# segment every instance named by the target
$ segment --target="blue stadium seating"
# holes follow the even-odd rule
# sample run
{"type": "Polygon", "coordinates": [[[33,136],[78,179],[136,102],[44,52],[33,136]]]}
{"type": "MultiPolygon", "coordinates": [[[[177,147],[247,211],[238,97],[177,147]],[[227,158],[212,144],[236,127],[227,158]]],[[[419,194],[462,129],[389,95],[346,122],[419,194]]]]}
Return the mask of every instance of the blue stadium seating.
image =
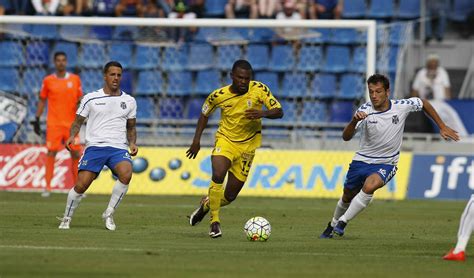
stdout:
{"type": "Polygon", "coordinates": [[[112,39],[113,27],[109,26],[93,26],[90,28],[89,37],[93,39],[104,40],[110,40],[112,39]]]}
{"type": "Polygon", "coordinates": [[[37,97],[40,91],[42,85],[42,81],[43,79],[47,74],[46,70],[45,70],[41,68],[29,67],[23,72],[23,76],[19,92],[26,95],[30,95],[32,97],[37,97]]]}
{"type": "Polygon", "coordinates": [[[389,41],[391,45],[398,45],[402,44],[405,40],[403,39],[404,37],[404,32],[406,29],[406,24],[402,23],[395,23],[390,27],[389,41]]]}
{"type": "Polygon", "coordinates": [[[175,71],[184,70],[185,68],[186,63],[187,59],[187,47],[181,46],[183,47],[165,47],[164,50],[161,67],[163,70],[170,71],[175,71]]]}
{"type": "Polygon", "coordinates": [[[116,61],[120,62],[123,67],[125,68],[129,68],[130,66],[130,59],[131,53],[133,53],[133,46],[131,43],[121,42],[114,42],[110,45],[109,50],[109,56],[110,60],[116,61]]]}
{"type": "Polygon", "coordinates": [[[334,97],[336,95],[337,87],[336,89],[337,83],[336,76],[333,74],[326,74],[322,73],[315,75],[315,76],[312,81],[310,86],[311,94],[320,99],[326,99],[334,97]]]}
{"type": "Polygon", "coordinates": [[[325,43],[329,41],[331,37],[332,33],[332,29],[321,28],[317,28],[315,29],[310,29],[308,33],[309,34],[315,36],[304,38],[303,37],[302,42],[307,43],[317,43],[315,44],[325,43]]]}
{"type": "Polygon", "coordinates": [[[393,17],[394,13],[393,14],[395,3],[394,5],[394,0],[379,0],[375,1],[371,1],[368,14],[368,17],[376,19],[385,19],[393,17]]]}
{"type": "Polygon", "coordinates": [[[206,0],[205,3],[205,14],[204,12],[205,17],[224,17],[225,13],[225,5],[227,4],[227,0],[206,0]]]}
{"type": "Polygon", "coordinates": [[[200,28],[198,29],[196,34],[194,37],[194,41],[203,43],[204,42],[209,42],[211,41],[220,39],[223,34],[223,32],[222,28],[218,27],[203,27],[205,28],[200,28]]]}
{"type": "Polygon", "coordinates": [[[275,120],[275,122],[294,122],[298,120],[298,116],[297,105],[296,101],[292,101],[284,99],[280,99],[280,103],[284,112],[284,117],[280,119],[275,120]]]}
{"type": "Polygon", "coordinates": [[[354,106],[352,101],[335,101],[331,103],[330,108],[330,122],[337,123],[346,123],[351,120],[352,117],[354,112],[353,113],[354,106]]]}
{"type": "Polygon", "coordinates": [[[195,87],[194,92],[207,95],[221,86],[220,76],[220,72],[216,70],[211,69],[211,70],[198,71],[197,74],[195,87]]]}
{"type": "Polygon", "coordinates": [[[390,47],[389,62],[389,72],[396,72],[397,61],[398,55],[398,51],[399,51],[398,47],[392,47],[394,46],[390,47]]]}
{"type": "Polygon", "coordinates": [[[50,65],[51,69],[54,65],[54,56],[53,56],[55,52],[61,51],[66,53],[67,57],[67,64],[68,68],[73,68],[77,66],[78,51],[78,47],[76,43],[60,41],[58,41],[55,45],[52,52],[51,53],[52,55],[50,63],[50,65]]]}
{"type": "Polygon", "coordinates": [[[303,45],[299,52],[298,58],[298,62],[296,68],[297,70],[302,71],[311,72],[318,71],[320,68],[321,61],[323,60],[323,56],[322,49],[320,46],[310,45],[303,45]]]}
{"type": "Polygon", "coordinates": [[[354,29],[349,29],[344,28],[340,29],[337,29],[333,30],[331,36],[329,40],[331,43],[340,44],[352,44],[361,42],[361,40],[359,37],[359,33],[354,29]]]}
{"type": "Polygon", "coordinates": [[[99,89],[103,87],[103,74],[101,70],[99,69],[84,69],[80,74],[83,90],[84,93],[89,93],[99,89]]]}
{"type": "Polygon", "coordinates": [[[187,101],[185,111],[185,118],[190,119],[198,119],[201,114],[202,105],[204,104],[205,100],[204,98],[191,98],[187,101]]]}
{"type": "Polygon", "coordinates": [[[450,14],[449,18],[454,21],[459,22],[463,22],[467,20],[467,16],[470,12],[474,11],[474,6],[472,0],[454,0],[451,13],[450,14]]]}
{"type": "MultiPolygon", "coordinates": [[[[132,69],[151,69],[158,68],[160,64],[160,47],[156,46],[148,45],[137,44],[136,46],[135,55],[133,60],[132,69]]],[[[130,54],[132,52],[129,52],[129,56],[130,54]]]]}
{"type": "Polygon", "coordinates": [[[221,46],[217,46],[217,63],[216,65],[218,69],[227,71],[231,70],[232,67],[234,62],[239,59],[242,59],[243,57],[242,51],[240,46],[238,45],[225,45],[221,46]]]}
{"type": "Polygon", "coordinates": [[[248,34],[249,38],[250,41],[258,43],[265,43],[269,42],[273,40],[275,36],[275,34],[273,30],[269,28],[253,28],[251,29],[250,29],[248,34]]]}
{"type": "Polygon", "coordinates": [[[293,53],[293,49],[291,45],[277,45],[272,48],[272,51],[271,56],[268,68],[271,70],[283,72],[284,71],[288,71],[293,69],[295,62],[294,56],[293,53]]]}
{"type": "Polygon", "coordinates": [[[342,77],[340,84],[340,92],[338,96],[338,98],[343,99],[357,99],[363,96],[365,89],[364,77],[362,75],[358,74],[354,74],[350,73],[352,74],[344,74],[342,77]]]}
{"type": "Polygon", "coordinates": [[[79,60],[81,65],[88,68],[98,68],[102,67],[105,63],[109,61],[109,57],[108,57],[106,49],[106,45],[102,43],[83,43],[82,46],[82,51],[79,60]]]}
{"type": "Polygon", "coordinates": [[[303,73],[295,73],[291,72],[293,73],[286,73],[283,79],[282,90],[282,96],[291,98],[296,97],[303,97],[307,95],[307,85],[309,82],[307,74],[303,73]]]}
{"type": "Polygon", "coordinates": [[[280,93],[279,85],[278,80],[278,74],[274,72],[257,72],[255,75],[254,79],[261,82],[265,84],[275,96],[281,96],[280,93]]]}
{"type": "Polygon", "coordinates": [[[19,66],[24,64],[25,60],[23,52],[21,43],[14,41],[2,41],[4,42],[0,42],[0,66],[19,66]]]}
{"type": "Polygon", "coordinates": [[[133,94],[133,76],[132,72],[128,71],[125,69],[122,74],[121,85],[120,83],[121,90],[126,92],[128,94],[133,94]]]}
{"type": "Polygon", "coordinates": [[[342,17],[345,18],[361,18],[365,17],[367,9],[366,2],[366,0],[351,0],[349,1],[345,1],[343,6],[342,17]]]}
{"type": "Polygon", "coordinates": [[[189,51],[187,69],[192,70],[203,70],[211,68],[214,64],[214,60],[213,49],[210,44],[203,44],[197,43],[195,44],[191,44],[189,51]]]}
{"type": "Polygon", "coordinates": [[[190,71],[170,71],[172,72],[168,72],[168,76],[167,89],[166,91],[168,95],[172,95],[181,96],[186,95],[191,93],[192,85],[193,85],[192,80],[192,75],[190,71]]]}
{"type": "Polygon", "coordinates": [[[32,66],[43,66],[48,65],[49,61],[49,48],[50,50],[49,44],[45,43],[46,42],[35,41],[31,41],[27,44],[26,49],[26,59],[27,65],[32,66]]]}
{"type": "Polygon", "coordinates": [[[247,60],[251,63],[252,67],[255,71],[267,69],[269,61],[269,49],[267,45],[261,44],[250,44],[248,45],[247,54],[247,60]]]}
{"type": "Polygon", "coordinates": [[[134,26],[116,26],[113,31],[112,38],[115,40],[134,41],[138,38],[139,34],[139,31],[138,27],[134,26]]]}
{"type": "Polygon", "coordinates": [[[136,94],[148,95],[152,95],[164,92],[163,91],[164,83],[161,71],[153,70],[144,70],[138,72],[138,76],[136,88],[136,94]]]}
{"type": "Polygon", "coordinates": [[[366,62],[367,51],[366,47],[356,47],[352,56],[352,59],[350,65],[351,65],[349,70],[355,72],[362,73],[366,72],[366,62]]]}
{"type": "Polygon", "coordinates": [[[57,25],[37,24],[33,24],[35,25],[31,25],[30,33],[31,33],[44,39],[51,40],[57,39],[59,35],[57,25]]]}
{"type": "Polygon", "coordinates": [[[398,18],[403,19],[414,19],[420,17],[420,0],[399,0],[399,3],[398,18]]]}
{"type": "Polygon", "coordinates": [[[226,28],[224,34],[221,35],[226,38],[228,40],[234,40],[239,41],[246,40],[250,40],[250,36],[251,30],[248,28],[236,28],[228,27],[230,28],[226,28]]]}
{"type": "Polygon", "coordinates": [[[326,122],[328,117],[327,112],[327,106],[324,102],[318,101],[305,101],[303,104],[303,108],[301,116],[301,120],[302,122],[306,122],[317,123],[326,122]]]}
{"type": "Polygon", "coordinates": [[[17,92],[19,88],[20,80],[20,78],[18,70],[14,68],[0,68],[0,90],[1,90],[9,92],[17,92]]]}
{"type": "Polygon", "coordinates": [[[138,120],[145,119],[152,119],[156,118],[155,108],[155,104],[153,98],[149,97],[136,97],[137,109],[137,118],[138,120]]]}
{"type": "Polygon", "coordinates": [[[326,56],[324,67],[320,70],[327,72],[334,73],[341,73],[347,71],[349,67],[350,59],[350,51],[348,47],[344,46],[328,46],[326,56]]]}
{"type": "Polygon", "coordinates": [[[66,39],[71,38],[86,38],[88,35],[89,31],[88,27],[87,27],[83,25],[62,25],[60,28],[59,32],[59,36],[62,38],[66,39]]]}
{"type": "Polygon", "coordinates": [[[184,107],[183,100],[179,98],[160,98],[158,102],[159,108],[159,118],[162,119],[182,119],[183,117],[184,107]]]}
{"type": "Polygon", "coordinates": [[[1,27],[10,32],[4,34],[7,39],[13,38],[15,39],[22,38],[26,35],[23,33],[27,32],[30,25],[26,24],[5,24],[1,27]]]}

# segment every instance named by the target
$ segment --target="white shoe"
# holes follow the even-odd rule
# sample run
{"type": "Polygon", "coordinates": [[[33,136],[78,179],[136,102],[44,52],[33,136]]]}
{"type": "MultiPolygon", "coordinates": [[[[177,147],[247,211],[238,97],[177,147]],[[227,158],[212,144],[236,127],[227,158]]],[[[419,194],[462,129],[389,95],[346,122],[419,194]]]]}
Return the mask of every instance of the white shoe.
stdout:
{"type": "Polygon", "coordinates": [[[105,225],[106,229],[113,231],[117,230],[116,229],[116,226],[113,217],[113,211],[110,211],[108,208],[102,215],[103,220],[105,221],[105,225]]]}
{"type": "Polygon", "coordinates": [[[58,228],[61,229],[70,229],[70,225],[72,218],[70,217],[57,217],[57,219],[61,221],[61,222],[58,228]]]}
{"type": "Polygon", "coordinates": [[[41,194],[41,196],[46,198],[49,197],[50,197],[51,193],[48,191],[43,191],[41,194]]]}

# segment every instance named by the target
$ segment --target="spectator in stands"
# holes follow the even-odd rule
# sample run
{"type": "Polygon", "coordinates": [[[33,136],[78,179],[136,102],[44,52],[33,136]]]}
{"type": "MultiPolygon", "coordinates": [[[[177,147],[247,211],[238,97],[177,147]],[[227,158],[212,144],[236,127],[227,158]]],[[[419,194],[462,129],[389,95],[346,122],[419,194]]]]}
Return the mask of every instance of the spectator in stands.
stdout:
{"type": "MultiPolygon", "coordinates": [[[[300,20],[302,19],[301,14],[297,11],[296,2],[297,1],[285,1],[283,5],[283,10],[279,12],[276,16],[277,21],[278,20],[300,20]]],[[[277,35],[282,38],[286,40],[291,40],[293,37],[293,39],[300,34],[301,30],[301,29],[294,28],[290,27],[284,27],[286,28],[281,28],[277,29],[277,35]]]]}
{"type": "Polygon", "coordinates": [[[12,7],[11,6],[10,0],[0,0],[0,15],[4,15],[8,12],[7,11],[11,10],[12,7]]]}
{"type": "Polygon", "coordinates": [[[143,13],[143,17],[153,17],[151,18],[165,17],[164,11],[162,10],[157,2],[159,2],[156,0],[147,0],[145,4],[144,5],[143,13]]]}
{"type": "Polygon", "coordinates": [[[60,0],[32,0],[32,3],[34,8],[37,15],[56,15],[60,2],[60,0]]]}
{"type": "MultiPolygon", "coordinates": [[[[29,9],[30,11],[30,7],[31,1],[29,0],[14,0],[16,1],[12,1],[12,9],[14,14],[19,15],[23,15],[28,14],[29,9]]],[[[10,1],[8,0],[1,0],[4,1],[10,1]]]]}
{"type": "Polygon", "coordinates": [[[156,1],[158,8],[162,10],[164,14],[164,17],[168,17],[169,15],[172,11],[172,6],[173,0],[156,0],[156,1]]]}
{"type": "Polygon", "coordinates": [[[416,75],[412,88],[412,97],[419,97],[425,99],[446,100],[451,98],[450,82],[449,77],[447,72],[444,68],[439,65],[439,56],[435,54],[430,54],[427,59],[425,68],[420,69],[416,75]]]}
{"type": "MultiPolygon", "coordinates": [[[[173,6],[173,9],[171,13],[169,13],[168,18],[177,19],[195,19],[198,15],[190,10],[190,6],[187,6],[185,1],[176,1],[173,6]]],[[[174,28],[170,30],[170,37],[174,38],[177,42],[182,42],[191,40],[192,36],[197,30],[194,26],[190,28],[174,28]]]]}
{"type": "MultiPolygon", "coordinates": [[[[118,3],[119,0],[93,0],[93,5],[92,9],[94,15],[103,16],[113,16],[115,12],[115,7],[118,3]]],[[[83,0],[86,1],[88,0],[83,0]]]]}
{"type": "Polygon", "coordinates": [[[342,12],[342,2],[338,0],[309,0],[309,15],[310,19],[340,19],[342,12]]]}
{"type": "Polygon", "coordinates": [[[270,19],[275,18],[276,14],[280,11],[281,11],[281,4],[279,1],[271,0],[258,0],[258,10],[259,18],[264,19],[270,19]]]}
{"type": "Polygon", "coordinates": [[[120,0],[118,4],[115,7],[115,14],[118,18],[124,15],[127,16],[135,16],[142,17],[143,15],[143,5],[142,0],[120,0]]]}
{"type": "Polygon", "coordinates": [[[258,16],[258,8],[256,0],[229,0],[225,7],[225,12],[226,18],[245,18],[256,19],[258,16]]]}
{"type": "Polygon", "coordinates": [[[437,41],[441,42],[443,39],[446,22],[447,13],[449,10],[449,0],[431,0],[426,2],[426,16],[428,19],[426,22],[426,31],[425,42],[427,43],[435,36],[437,41]]]}
{"type": "Polygon", "coordinates": [[[91,12],[91,1],[89,0],[75,0],[75,6],[74,4],[75,10],[75,14],[78,15],[89,15],[91,12]]]}
{"type": "Polygon", "coordinates": [[[67,16],[71,15],[75,10],[76,1],[74,0],[60,0],[59,6],[57,12],[59,14],[67,16]]]}

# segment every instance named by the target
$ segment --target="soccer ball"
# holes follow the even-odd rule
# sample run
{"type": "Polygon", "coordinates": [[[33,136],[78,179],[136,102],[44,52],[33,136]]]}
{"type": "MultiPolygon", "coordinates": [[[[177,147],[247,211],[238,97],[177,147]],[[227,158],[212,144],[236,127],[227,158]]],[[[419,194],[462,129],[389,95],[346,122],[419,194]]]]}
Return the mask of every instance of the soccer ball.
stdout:
{"type": "Polygon", "coordinates": [[[257,216],[252,218],[247,221],[244,227],[244,232],[246,236],[249,241],[267,241],[270,236],[271,232],[271,226],[269,222],[269,221],[262,217],[257,216]]]}

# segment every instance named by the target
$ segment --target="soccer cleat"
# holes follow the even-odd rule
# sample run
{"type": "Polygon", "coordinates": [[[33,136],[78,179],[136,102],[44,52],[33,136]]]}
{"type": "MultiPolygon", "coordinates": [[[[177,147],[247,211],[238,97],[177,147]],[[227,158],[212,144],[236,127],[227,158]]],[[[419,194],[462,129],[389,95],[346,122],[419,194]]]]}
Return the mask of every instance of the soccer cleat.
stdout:
{"type": "Polygon", "coordinates": [[[194,226],[201,222],[202,220],[209,211],[209,209],[205,207],[205,203],[209,200],[208,196],[204,196],[201,200],[200,205],[189,217],[189,222],[191,226],[194,226]]]}
{"type": "Polygon", "coordinates": [[[72,218],[70,217],[58,217],[56,218],[62,222],[60,223],[58,228],[61,229],[70,229],[70,225],[72,218]]]}
{"type": "Polygon", "coordinates": [[[338,221],[338,222],[334,228],[333,232],[334,234],[340,236],[341,238],[344,234],[345,228],[347,224],[346,222],[342,221],[338,221]]]}
{"type": "Polygon", "coordinates": [[[222,232],[220,227],[220,223],[218,222],[213,222],[212,224],[211,222],[209,236],[212,238],[216,238],[222,236],[222,232]]]}
{"type": "Polygon", "coordinates": [[[323,232],[319,237],[319,238],[324,239],[326,239],[333,238],[333,234],[332,234],[334,229],[331,225],[331,222],[329,222],[326,228],[323,232]]]}
{"type": "Polygon", "coordinates": [[[465,252],[463,251],[460,252],[455,254],[454,251],[454,249],[451,249],[443,258],[444,260],[457,261],[465,261],[465,252]]]}
{"type": "Polygon", "coordinates": [[[46,198],[49,197],[50,197],[51,193],[50,192],[45,190],[45,192],[44,190],[41,194],[41,196],[46,198]]]}
{"type": "Polygon", "coordinates": [[[114,222],[113,215],[113,211],[109,211],[108,208],[102,215],[102,217],[105,222],[105,226],[107,230],[114,231],[116,230],[116,226],[114,222]]]}

